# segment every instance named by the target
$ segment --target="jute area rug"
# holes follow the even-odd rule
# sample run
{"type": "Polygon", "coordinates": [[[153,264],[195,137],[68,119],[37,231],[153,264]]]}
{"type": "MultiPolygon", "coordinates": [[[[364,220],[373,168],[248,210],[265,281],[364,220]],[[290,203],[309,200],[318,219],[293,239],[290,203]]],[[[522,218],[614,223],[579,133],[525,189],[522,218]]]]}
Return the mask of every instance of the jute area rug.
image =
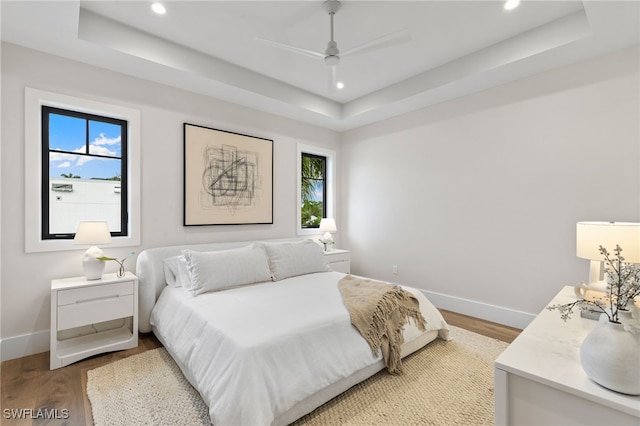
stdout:
{"type": "MultiPolygon", "coordinates": [[[[319,425],[494,425],[493,362],[508,344],[451,326],[452,341],[436,340],[423,349],[403,360],[403,375],[393,376],[383,371],[357,385],[295,422],[296,426],[319,425]]],[[[96,426],[169,425],[210,425],[208,409],[196,390],[192,388],[164,348],[152,350],[88,371],[87,394],[92,406],[93,419],[96,426]]]]}

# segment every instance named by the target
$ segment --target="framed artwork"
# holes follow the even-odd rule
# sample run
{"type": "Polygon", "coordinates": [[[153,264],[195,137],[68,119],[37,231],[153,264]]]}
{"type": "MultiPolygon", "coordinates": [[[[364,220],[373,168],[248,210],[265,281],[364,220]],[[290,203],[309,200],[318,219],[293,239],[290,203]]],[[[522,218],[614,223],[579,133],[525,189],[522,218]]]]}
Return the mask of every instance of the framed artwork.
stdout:
{"type": "Polygon", "coordinates": [[[184,123],[184,226],[244,224],[273,224],[273,144],[272,140],[184,123]]]}

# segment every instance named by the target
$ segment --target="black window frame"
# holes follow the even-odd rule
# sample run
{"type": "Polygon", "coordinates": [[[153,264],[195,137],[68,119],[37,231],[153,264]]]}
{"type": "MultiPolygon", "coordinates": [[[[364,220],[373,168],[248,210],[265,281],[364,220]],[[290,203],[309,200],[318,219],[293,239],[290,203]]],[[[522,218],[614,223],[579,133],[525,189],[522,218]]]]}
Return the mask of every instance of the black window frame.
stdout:
{"type": "Polygon", "coordinates": [[[50,233],[50,200],[49,196],[50,176],[50,152],[70,153],[92,157],[114,159],[115,157],[89,153],[89,121],[97,121],[121,126],[120,185],[121,189],[120,196],[120,231],[111,231],[111,237],[128,237],[128,132],[129,124],[126,120],[45,105],[41,105],[41,151],[42,155],[41,168],[41,240],[69,240],[75,238],[75,232],[69,233],[50,233]],[[50,149],[49,144],[49,123],[51,114],[62,115],[86,120],[85,145],[87,149],[85,153],[81,153],[50,149]]]}
{"type": "MultiPolygon", "coordinates": [[[[304,167],[301,167],[300,176],[302,187],[302,180],[322,181],[323,194],[322,195],[322,218],[327,217],[327,169],[328,157],[324,155],[315,154],[306,152],[301,152],[301,163],[303,165],[305,157],[322,160],[322,179],[311,177],[304,177],[304,167]]],[[[301,229],[318,229],[319,225],[304,226],[301,222],[300,225],[301,229]]],[[[304,204],[301,199],[301,209],[303,208],[304,204]]]]}

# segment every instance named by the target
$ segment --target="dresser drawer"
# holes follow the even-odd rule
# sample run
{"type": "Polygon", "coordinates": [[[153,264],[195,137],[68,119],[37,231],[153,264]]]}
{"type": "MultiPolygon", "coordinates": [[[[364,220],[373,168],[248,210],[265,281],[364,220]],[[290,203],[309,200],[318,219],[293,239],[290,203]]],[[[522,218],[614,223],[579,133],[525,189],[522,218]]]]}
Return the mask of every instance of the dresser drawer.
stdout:
{"type": "Polygon", "coordinates": [[[134,315],[133,281],[115,284],[66,290],[58,292],[57,330],[64,330],[88,324],[93,324],[134,315]]]}

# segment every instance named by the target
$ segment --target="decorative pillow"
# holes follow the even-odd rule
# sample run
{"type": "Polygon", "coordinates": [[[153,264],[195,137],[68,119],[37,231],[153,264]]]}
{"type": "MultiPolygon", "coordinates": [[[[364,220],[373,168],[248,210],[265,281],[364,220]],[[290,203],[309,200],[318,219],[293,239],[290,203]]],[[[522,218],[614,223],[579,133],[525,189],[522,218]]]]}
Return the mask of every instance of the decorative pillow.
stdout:
{"type": "Polygon", "coordinates": [[[242,248],[208,252],[199,252],[188,250],[183,251],[191,283],[190,290],[195,295],[207,292],[221,290],[247,284],[270,281],[271,277],[267,258],[263,249],[255,245],[251,245],[242,248]]]}
{"type": "Polygon", "coordinates": [[[178,287],[182,286],[189,289],[191,285],[191,281],[187,265],[185,255],[177,255],[164,259],[163,262],[165,277],[167,284],[171,286],[178,287]]]}
{"type": "Polygon", "coordinates": [[[259,244],[263,246],[267,253],[272,276],[274,281],[282,280],[289,277],[318,272],[325,272],[329,270],[321,246],[311,240],[304,240],[299,242],[290,242],[274,243],[264,242],[259,244]]]}
{"type": "Polygon", "coordinates": [[[190,274],[187,267],[187,262],[185,256],[181,255],[178,259],[178,267],[177,284],[187,289],[191,289],[191,279],[190,274]]]}

